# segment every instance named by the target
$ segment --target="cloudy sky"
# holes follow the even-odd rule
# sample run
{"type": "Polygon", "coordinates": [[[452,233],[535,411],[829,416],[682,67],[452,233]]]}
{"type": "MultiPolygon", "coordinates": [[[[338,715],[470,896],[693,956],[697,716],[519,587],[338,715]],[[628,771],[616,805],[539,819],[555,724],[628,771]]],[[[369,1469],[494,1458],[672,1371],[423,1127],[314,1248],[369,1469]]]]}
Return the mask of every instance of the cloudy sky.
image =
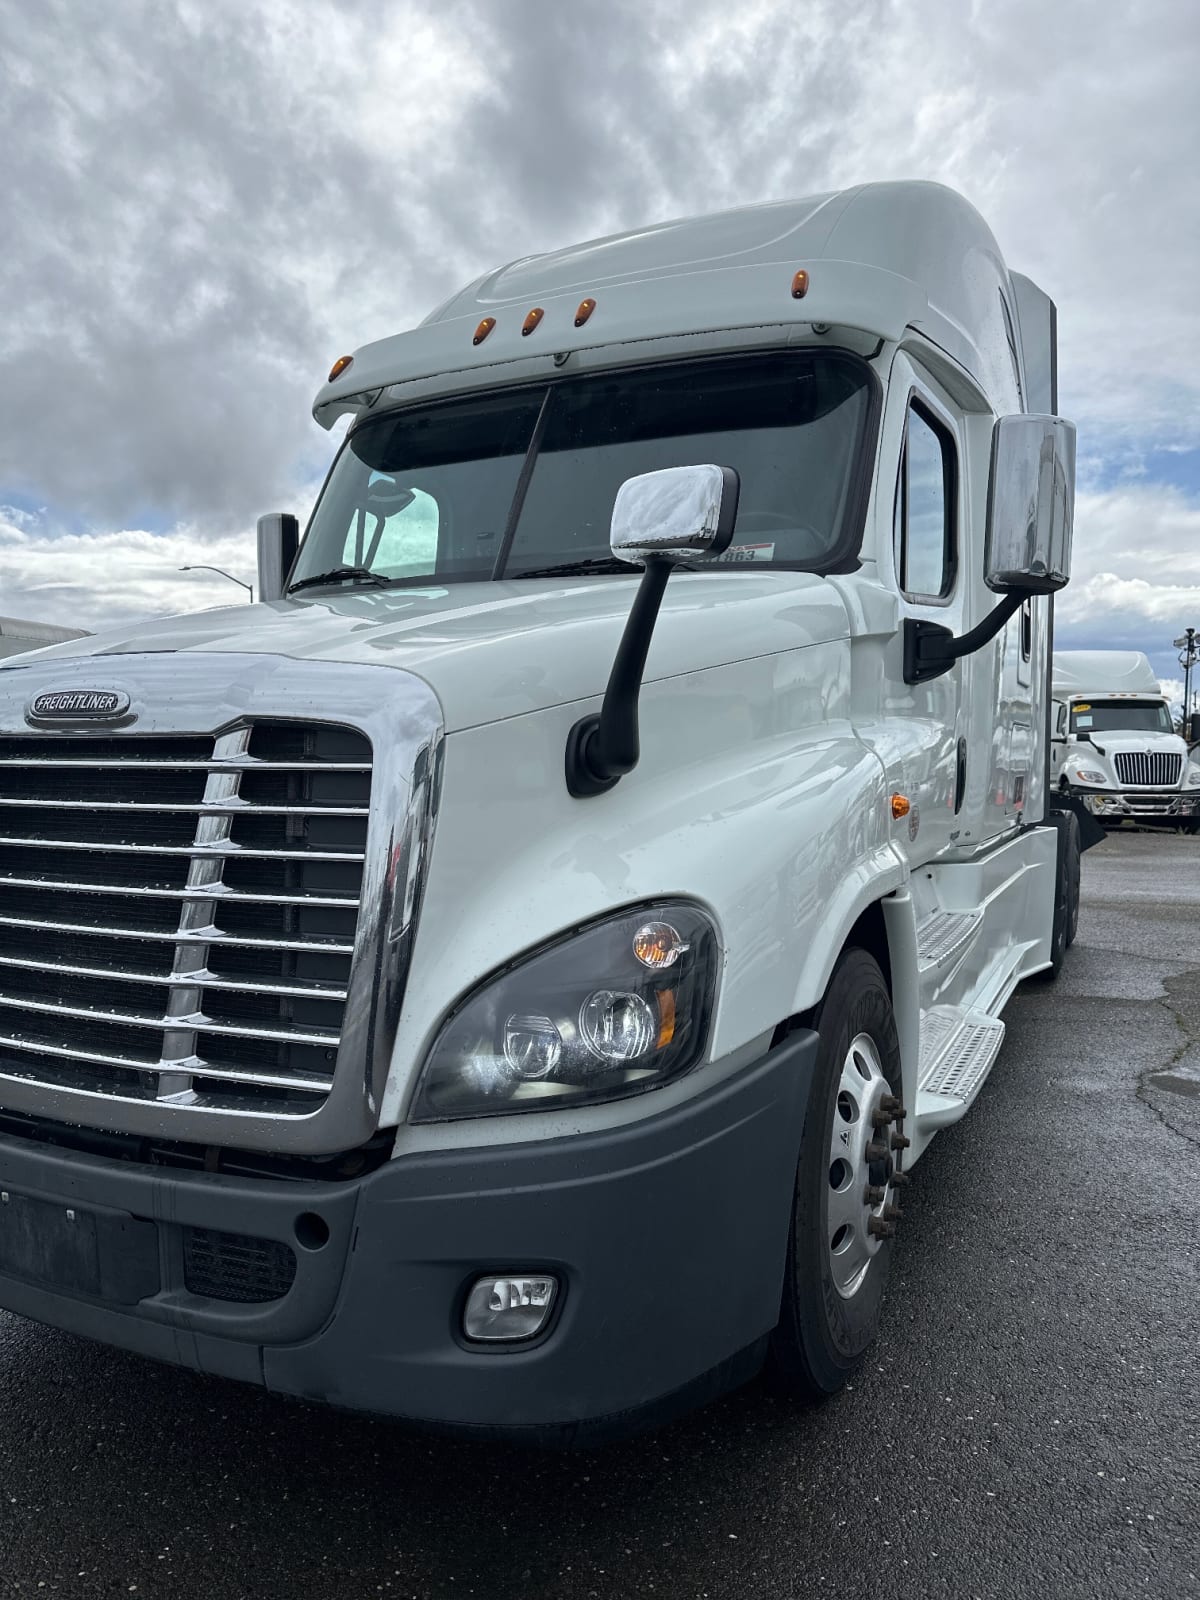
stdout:
{"type": "Polygon", "coordinates": [[[1061,406],[1081,427],[1074,581],[1059,605],[1062,643],[1145,648],[1164,677],[1179,675],[1169,641],[1200,613],[1200,16],[1180,0],[987,0],[738,0],[155,0],[0,0],[0,612],[85,626],[236,599],[232,585],[175,569],[202,560],[253,577],[253,519],[267,508],[307,512],[334,443],[310,420],[310,400],[334,355],[413,323],[454,288],[502,261],[648,221],[889,177],[928,177],[955,185],[985,213],[1012,265],[1036,278],[1059,302],[1061,406]]]}

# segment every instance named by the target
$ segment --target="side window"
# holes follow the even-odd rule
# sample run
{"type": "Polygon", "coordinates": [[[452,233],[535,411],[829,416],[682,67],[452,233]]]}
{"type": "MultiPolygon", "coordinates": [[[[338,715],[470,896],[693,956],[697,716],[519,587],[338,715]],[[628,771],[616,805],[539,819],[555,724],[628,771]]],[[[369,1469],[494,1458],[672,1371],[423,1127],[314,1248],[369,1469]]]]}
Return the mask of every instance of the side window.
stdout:
{"type": "Polygon", "coordinates": [[[1029,662],[1032,654],[1032,600],[1028,599],[1021,605],[1020,616],[1020,648],[1022,661],[1029,662]]]}
{"type": "Polygon", "coordinates": [[[949,595],[954,583],[956,560],[955,502],[956,498],[956,467],[954,442],[948,432],[915,401],[908,413],[895,508],[895,536],[901,589],[911,598],[940,599],[949,595]]]}
{"type": "Polygon", "coordinates": [[[355,512],[345,538],[343,558],[346,565],[365,567],[388,576],[420,576],[436,572],[440,515],[437,501],[425,491],[404,486],[383,474],[373,473],[368,485],[366,504],[355,512]]]}

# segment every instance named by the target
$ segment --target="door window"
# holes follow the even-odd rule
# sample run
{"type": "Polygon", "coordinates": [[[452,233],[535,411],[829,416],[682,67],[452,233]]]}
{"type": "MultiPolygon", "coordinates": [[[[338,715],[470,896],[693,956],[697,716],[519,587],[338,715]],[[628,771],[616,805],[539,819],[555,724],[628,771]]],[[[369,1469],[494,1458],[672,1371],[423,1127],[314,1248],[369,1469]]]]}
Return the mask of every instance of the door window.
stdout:
{"type": "Polygon", "coordinates": [[[895,507],[895,536],[901,589],[911,599],[944,600],[953,589],[956,561],[955,500],[956,468],[954,442],[949,432],[915,401],[908,414],[895,507]]]}

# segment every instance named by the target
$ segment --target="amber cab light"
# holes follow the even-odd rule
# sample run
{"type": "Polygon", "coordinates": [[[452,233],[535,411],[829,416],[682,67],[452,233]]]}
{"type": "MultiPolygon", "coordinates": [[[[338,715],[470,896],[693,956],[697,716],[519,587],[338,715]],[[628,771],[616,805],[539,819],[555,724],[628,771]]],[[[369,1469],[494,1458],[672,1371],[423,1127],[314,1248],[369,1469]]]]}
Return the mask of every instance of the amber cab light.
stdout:
{"type": "Polygon", "coordinates": [[[537,328],[544,316],[544,308],[536,307],[529,311],[524,321],[521,332],[523,337],[529,336],[537,328]]]}
{"type": "Polygon", "coordinates": [[[574,320],[574,326],[578,328],[583,326],[589,319],[596,308],[596,300],[590,297],[582,300],[577,309],[574,320]]]}
{"type": "Polygon", "coordinates": [[[485,340],[496,325],[496,319],[492,317],[486,317],[481,320],[476,329],[472,341],[473,345],[478,346],[485,340]]]}
{"type": "Polygon", "coordinates": [[[801,269],[795,272],[792,282],[791,293],[793,298],[800,299],[804,298],[809,288],[809,274],[807,270],[801,269]]]}
{"type": "Polygon", "coordinates": [[[328,381],[333,382],[345,372],[351,365],[353,361],[353,355],[343,355],[336,359],[329,372],[328,381]]]}
{"type": "Polygon", "coordinates": [[[900,819],[908,815],[910,811],[910,800],[905,796],[895,792],[891,797],[891,812],[894,819],[900,819]]]}

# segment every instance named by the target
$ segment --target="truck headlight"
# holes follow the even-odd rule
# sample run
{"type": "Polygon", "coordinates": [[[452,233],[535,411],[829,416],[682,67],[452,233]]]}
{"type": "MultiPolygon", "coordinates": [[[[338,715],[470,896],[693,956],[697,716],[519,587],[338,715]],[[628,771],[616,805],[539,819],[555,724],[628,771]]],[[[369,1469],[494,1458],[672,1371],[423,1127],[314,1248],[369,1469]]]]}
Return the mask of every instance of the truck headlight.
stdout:
{"type": "Polygon", "coordinates": [[[442,1026],[422,1070],[409,1121],[422,1122],[538,1110],[623,1097],[654,1088],[692,1068],[704,1049],[711,1017],[718,962],[717,932],[710,918],[696,906],[673,902],[623,913],[574,932],[491,977],[453,1011],[442,1026]]]}
{"type": "Polygon", "coordinates": [[[1187,774],[1186,781],[1187,786],[1191,787],[1200,786],[1200,767],[1195,766],[1191,766],[1187,774]]]}
{"type": "Polygon", "coordinates": [[[1074,776],[1080,781],[1097,784],[1102,784],[1108,781],[1104,773],[1091,769],[1077,769],[1074,776]]]}

